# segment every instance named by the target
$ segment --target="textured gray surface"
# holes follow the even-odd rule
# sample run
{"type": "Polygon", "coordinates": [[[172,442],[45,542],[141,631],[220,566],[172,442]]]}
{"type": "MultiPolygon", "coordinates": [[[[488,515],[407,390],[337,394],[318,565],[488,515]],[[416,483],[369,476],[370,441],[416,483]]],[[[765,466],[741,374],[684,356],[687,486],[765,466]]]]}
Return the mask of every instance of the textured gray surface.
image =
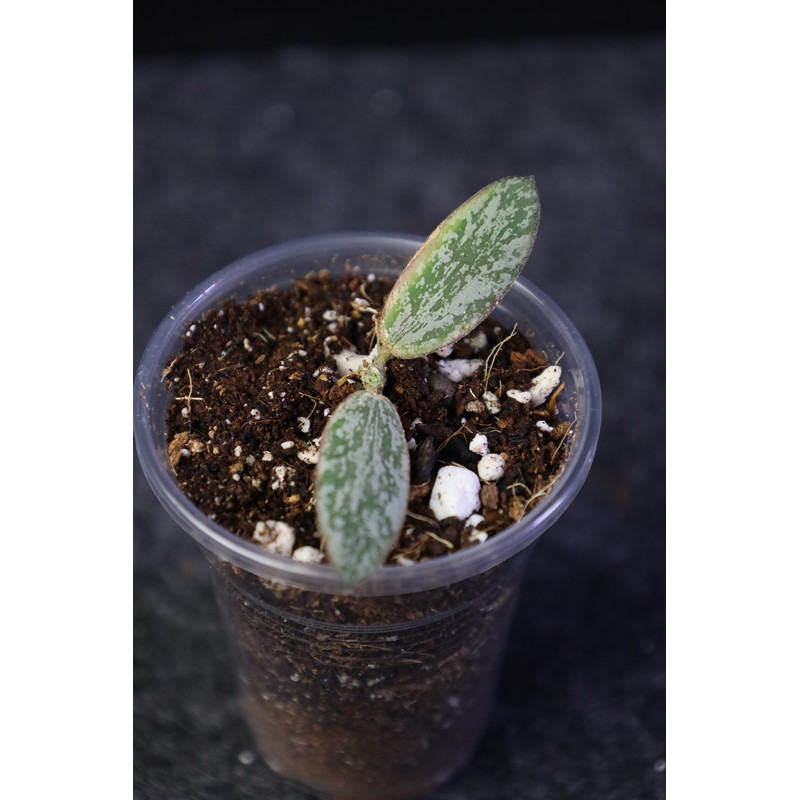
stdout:
{"type": "MultiPolygon", "coordinates": [[[[240,256],[287,239],[329,231],[378,230],[426,234],[455,206],[483,185],[502,175],[535,173],[543,207],[540,235],[525,274],[550,294],[578,325],[595,357],[604,391],[604,425],[593,471],[574,505],[535,549],[508,654],[496,709],[486,740],[468,769],[429,800],[532,800],[558,798],[661,798],[665,795],[664,626],[664,38],[629,38],[616,40],[552,41],[443,48],[347,49],[288,47],[259,56],[139,59],[135,65],[135,182],[134,361],[170,305],[202,278],[240,256]]],[[[236,708],[235,688],[205,566],[189,537],[177,530],[152,496],[137,465],[135,469],[135,732],[135,794],[137,798],[307,798],[250,757],[253,745],[236,708]]]]}

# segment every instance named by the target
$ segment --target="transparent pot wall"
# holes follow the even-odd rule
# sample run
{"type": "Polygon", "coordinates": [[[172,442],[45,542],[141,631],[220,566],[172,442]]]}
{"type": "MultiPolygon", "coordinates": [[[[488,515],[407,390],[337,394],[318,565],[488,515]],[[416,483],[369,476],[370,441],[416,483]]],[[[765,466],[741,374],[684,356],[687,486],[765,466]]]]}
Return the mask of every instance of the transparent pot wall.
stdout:
{"type": "Polygon", "coordinates": [[[267,581],[229,564],[217,562],[214,572],[218,599],[232,635],[242,691],[242,707],[261,754],[275,771],[316,791],[338,798],[412,798],[443,782],[462,766],[480,741],[491,707],[505,640],[516,597],[523,560],[519,554],[491,570],[448,587],[398,595],[368,597],[336,596],[296,589],[267,581]]]}
{"type": "Polygon", "coordinates": [[[210,561],[219,604],[228,625],[239,674],[243,709],[262,756],[279,774],[335,799],[414,798],[450,777],[471,756],[483,732],[490,709],[509,624],[530,546],[570,505],[588,473],[599,433],[600,391],[592,359],[574,326],[546,295],[526,281],[518,279],[493,315],[507,326],[514,326],[561,367],[565,388],[558,397],[562,415],[573,423],[565,467],[550,493],[526,517],[480,545],[419,564],[382,567],[352,592],[343,587],[331,565],[303,563],[275,555],[226,531],[203,514],[180,492],[166,452],[165,414],[170,399],[160,382],[161,371],[181,346],[181,337],[191,322],[232,293],[243,299],[259,288],[282,286],[314,269],[328,269],[335,274],[356,265],[366,274],[396,275],[422,241],[414,237],[371,234],[348,234],[303,240],[256,253],[213,275],[175,306],[154,335],[142,359],[135,386],[135,435],[143,470],[163,506],[202,547],[210,561]]]}

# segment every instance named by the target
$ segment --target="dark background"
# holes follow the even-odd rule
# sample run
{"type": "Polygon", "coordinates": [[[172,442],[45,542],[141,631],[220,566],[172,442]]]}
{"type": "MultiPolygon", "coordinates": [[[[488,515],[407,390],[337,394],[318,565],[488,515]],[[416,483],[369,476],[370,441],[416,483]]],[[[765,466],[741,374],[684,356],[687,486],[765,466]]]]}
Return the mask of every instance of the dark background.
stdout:
{"type": "MultiPolygon", "coordinates": [[[[350,4],[233,4],[138,2],[134,15],[134,363],[169,306],[205,276],[248,252],[296,237],[332,231],[375,230],[428,234],[446,214],[480,187],[505,174],[535,174],[543,206],[539,239],[524,274],[551,295],[581,329],[596,359],[604,393],[603,428],[593,471],[578,499],[534,551],[502,677],[497,707],[484,743],[468,768],[429,800],[524,800],[566,798],[662,798],[665,794],[665,607],[664,468],[665,48],[663,7],[636,3],[566,5],[557,10],[497,4],[481,15],[445,5],[427,8],[350,4]]],[[[204,562],[189,537],[175,527],[154,499],[137,465],[134,476],[134,778],[136,798],[308,799],[308,795],[280,781],[258,758],[236,707],[235,687],[204,562]]]]}
{"type": "Polygon", "coordinates": [[[645,33],[664,34],[665,8],[663,4],[625,0],[609,1],[575,0],[554,4],[509,2],[505,0],[477,4],[445,3],[306,2],[270,3],[235,0],[223,3],[206,0],[137,0],[134,17],[134,48],[137,55],[176,53],[203,55],[224,50],[231,52],[259,52],[291,42],[324,45],[397,45],[469,43],[492,40],[499,42],[519,41],[539,37],[609,36],[645,33]]]}

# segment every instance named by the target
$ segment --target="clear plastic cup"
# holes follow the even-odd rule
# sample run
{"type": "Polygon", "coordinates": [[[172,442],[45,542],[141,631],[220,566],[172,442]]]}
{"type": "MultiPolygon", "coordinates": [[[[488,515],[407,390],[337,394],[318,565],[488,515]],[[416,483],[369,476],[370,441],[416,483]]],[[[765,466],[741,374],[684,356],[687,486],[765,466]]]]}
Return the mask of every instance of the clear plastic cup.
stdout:
{"type": "Polygon", "coordinates": [[[181,346],[181,337],[191,323],[231,294],[243,299],[259,289],[286,285],[311,270],[327,269],[336,275],[352,264],[377,275],[397,275],[422,242],[418,237],[385,234],[359,233],[312,237],[252,254],[215,274],[186,295],[160,324],[144,352],[135,383],[135,437],[142,468],[156,496],[174,519],[198,542],[211,564],[217,598],[228,627],[239,677],[242,708],[262,757],[276,772],[326,798],[368,800],[415,798],[447,780],[467,762],[481,739],[491,708],[508,631],[525,564],[535,542],[570,505],[588,474],[599,434],[601,411],[600,387],[593,360],[579,332],[551,299],[525,279],[518,279],[492,315],[510,328],[514,326],[561,367],[565,388],[557,398],[564,418],[574,421],[565,467],[547,496],[521,520],[480,545],[418,564],[383,566],[353,590],[344,587],[331,565],[302,563],[270,552],[225,530],[196,508],[179,488],[168,460],[165,418],[170,398],[161,381],[161,372],[181,346]]]}

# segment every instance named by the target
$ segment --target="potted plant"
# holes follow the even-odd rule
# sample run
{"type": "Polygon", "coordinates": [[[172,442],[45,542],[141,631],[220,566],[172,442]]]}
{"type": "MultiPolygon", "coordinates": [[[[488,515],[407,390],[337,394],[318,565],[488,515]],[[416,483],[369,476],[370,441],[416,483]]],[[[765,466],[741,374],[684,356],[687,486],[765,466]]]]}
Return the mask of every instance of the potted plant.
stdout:
{"type": "Polygon", "coordinates": [[[532,544],[568,507],[588,473],[599,433],[600,393],[592,358],[574,326],[545,294],[519,277],[538,229],[538,197],[532,178],[508,178],[485,187],[447,218],[425,242],[415,237],[369,234],[335,235],[302,240],[254,254],[212,276],[178,303],[152,337],[137,373],[135,431],[142,468],[161,503],[207,554],[238,667],[243,709],[262,755],[277,772],[331,798],[413,798],[453,776],[475,749],[487,720],[521,575],[532,544]]]}

